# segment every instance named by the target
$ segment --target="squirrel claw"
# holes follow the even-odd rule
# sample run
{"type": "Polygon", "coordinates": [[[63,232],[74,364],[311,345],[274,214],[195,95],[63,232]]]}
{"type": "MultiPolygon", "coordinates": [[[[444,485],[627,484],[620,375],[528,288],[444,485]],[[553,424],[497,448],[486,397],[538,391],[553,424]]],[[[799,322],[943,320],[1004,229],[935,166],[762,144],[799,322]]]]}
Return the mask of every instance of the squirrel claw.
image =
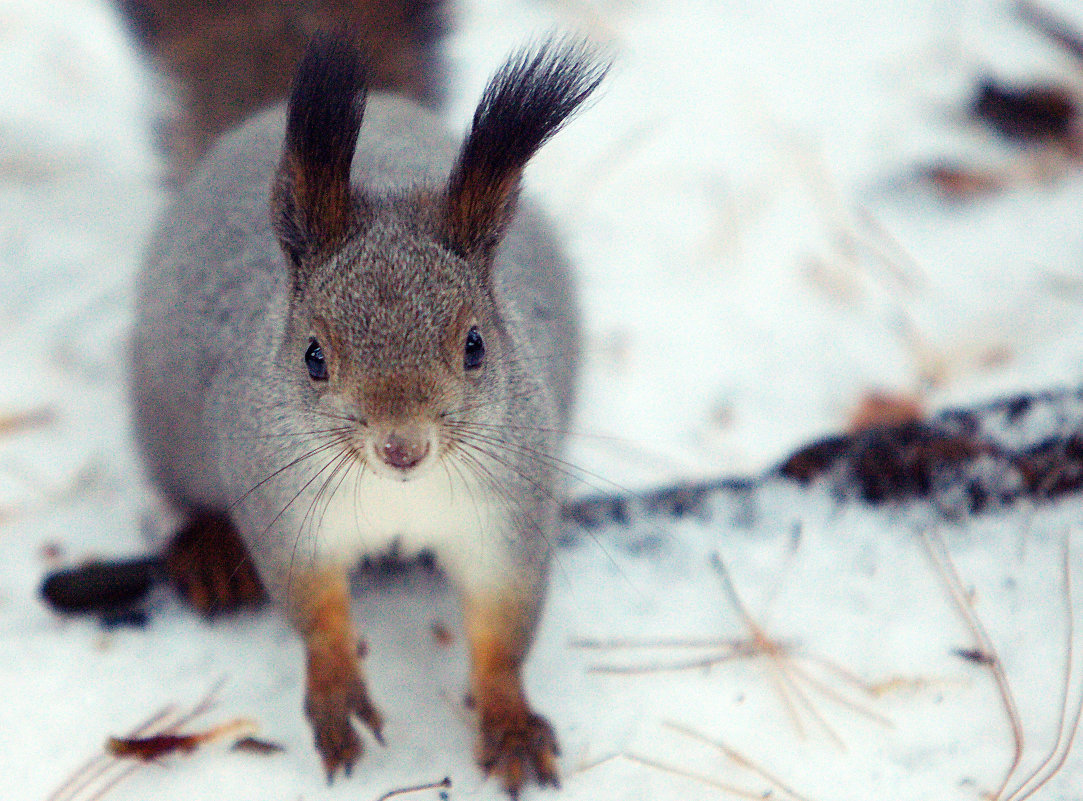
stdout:
{"type": "Polygon", "coordinates": [[[377,742],[383,745],[382,717],[370,699],[366,688],[360,678],[355,676],[348,687],[337,692],[317,692],[311,689],[306,699],[306,712],[314,731],[315,746],[322,759],[329,785],[333,783],[336,774],[341,767],[344,777],[350,778],[354,764],[360,759],[363,752],[363,744],[350,720],[351,715],[355,715],[369,728],[377,742]]]}
{"type": "Polygon", "coordinates": [[[559,749],[552,727],[542,716],[526,711],[523,715],[510,718],[482,720],[480,726],[478,753],[478,762],[487,775],[499,777],[510,798],[517,801],[521,789],[531,774],[538,786],[550,786],[558,789],[560,785],[556,761],[559,749]]]}
{"type": "Polygon", "coordinates": [[[366,721],[366,722],[376,742],[382,747],[386,747],[386,742],[382,734],[382,727],[376,727],[366,721]]]}
{"type": "Polygon", "coordinates": [[[352,705],[352,710],[369,730],[378,744],[382,746],[387,746],[382,733],[383,725],[383,717],[372,702],[363,683],[358,680],[355,690],[359,691],[359,695],[355,699],[352,705]]]}
{"type": "Polygon", "coordinates": [[[315,746],[323,761],[328,784],[332,784],[337,772],[341,768],[346,777],[350,776],[354,764],[360,757],[363,751],[362,744],[347,717],[337,721],[324,720],[320,722],[315,716],[310,715],[315,734],[315,746]]]}

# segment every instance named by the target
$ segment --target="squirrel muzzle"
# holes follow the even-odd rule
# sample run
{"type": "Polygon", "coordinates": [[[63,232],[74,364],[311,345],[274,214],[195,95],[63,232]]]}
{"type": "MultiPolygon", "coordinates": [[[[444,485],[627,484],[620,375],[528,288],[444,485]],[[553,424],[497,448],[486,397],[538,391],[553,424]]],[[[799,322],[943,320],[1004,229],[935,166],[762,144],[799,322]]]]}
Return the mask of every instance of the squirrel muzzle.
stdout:
{"type": "Polygon", "coordinates": [[[375,437],[375,451],[378,459],[386,465],[396,470],[405,473],[419,466],[433,450],[431,446],[432,435],[423,429],[409,428],[401,428],[382,432],[375,437]]]}
{"type": "Polygon", "coordinates": [[[398,481],[407,481],[418,476],[435,461],[439,451],[439,434],[435,425],[427,421],[411,421],[386,424],[371,424],[365,435],[365,444],[366,461],[378,475],[398,481]]]}

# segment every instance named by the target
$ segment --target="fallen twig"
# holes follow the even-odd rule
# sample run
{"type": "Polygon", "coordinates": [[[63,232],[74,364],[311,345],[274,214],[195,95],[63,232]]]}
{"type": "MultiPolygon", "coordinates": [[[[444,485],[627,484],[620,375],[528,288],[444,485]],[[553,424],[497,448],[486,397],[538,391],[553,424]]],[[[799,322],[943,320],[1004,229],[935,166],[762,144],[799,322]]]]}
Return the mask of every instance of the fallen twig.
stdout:
{"type": "Polygon", "coordinates": [[[384,801],[401,795],[435,789],[450,789],[452,785],[450,777],[445,777],[441,780],[425,784],[418,785],[400,788],[389,791],[380,796],[376,801],[384,801]]]}

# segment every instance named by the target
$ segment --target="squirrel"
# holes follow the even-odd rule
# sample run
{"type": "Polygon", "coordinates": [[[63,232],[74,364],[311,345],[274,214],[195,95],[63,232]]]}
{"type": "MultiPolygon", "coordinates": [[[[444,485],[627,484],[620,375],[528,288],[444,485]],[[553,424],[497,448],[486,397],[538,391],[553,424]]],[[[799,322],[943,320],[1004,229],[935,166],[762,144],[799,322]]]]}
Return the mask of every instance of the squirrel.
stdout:
{"type": "Polygon", "coordinates": [[[529,705],[520,678],[545,593],[550,552],[558,536],[562,488],[559,461],[573,400],[579,350],[579,323],[568,265],[541,214],[519,195],[524,166],[598,88],[608,69],[583,41],[553,38],[513,54],[488,83],[462,143],[447,134],[439,118],[410,100],[369,90],[356,38],[338,32],[317,35],[302,57],[285,107],[272,108],[223,137],[196,168],[160,221],[138,282],[131,390],[139,443],[156,485],[189,522],[170,556],[190,565],[192,599],[210,611],[266,596],[283,610],[302,640],[306,661],[304,708],[329,780],[351,769],[363,752],[352,714],[381,742],[382,717],[365,684],[351,614],[349,573],[363,557],[394,551],[432,553],[461,595],[470,662],[469,694],[477,719],[476,761],[515,798],[527,781],[558,787],[557,744],[552,725],[529,705]]]}

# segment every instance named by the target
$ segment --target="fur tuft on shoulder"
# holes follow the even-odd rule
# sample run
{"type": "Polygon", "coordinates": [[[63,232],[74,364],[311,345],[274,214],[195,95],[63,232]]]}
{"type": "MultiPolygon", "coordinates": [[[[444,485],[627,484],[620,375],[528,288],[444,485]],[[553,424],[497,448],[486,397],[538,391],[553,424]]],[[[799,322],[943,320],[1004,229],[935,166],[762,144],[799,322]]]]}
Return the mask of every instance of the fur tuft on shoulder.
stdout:
{"type": "Polygon", "coordinates": [[[272,199],[272,212],[276,232],[285,251],[296,264],[340,242],[349,230],[355,207],[350,184],[350,170],[363,117],[367,92],[367,74],[355,41],[343,33],[318,35],[306,50],[298,68],[289,97],[284,148],[272,199]]]}
{"type": "Polygon", "coordinates": [[[490,81],[475,112],[470,132],[464,141],[448,184],[447,209],[447,244],[466,259],[489,259],[513,212],[523,170],[529,160],[564,125],[598,87],[608,72],[609,64],[598,60],[593,51],[582,40],[550,39],[535,48],[528,47],[513,54],[490,81]]]}

